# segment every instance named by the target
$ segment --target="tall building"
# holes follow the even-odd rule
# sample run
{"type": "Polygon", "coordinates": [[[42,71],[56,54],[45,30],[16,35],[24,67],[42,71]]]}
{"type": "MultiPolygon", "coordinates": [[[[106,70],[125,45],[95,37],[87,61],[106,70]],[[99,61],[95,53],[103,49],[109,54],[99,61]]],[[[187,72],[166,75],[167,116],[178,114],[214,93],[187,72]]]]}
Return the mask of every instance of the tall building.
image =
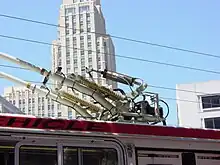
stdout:
{"type": "Polygon", "coordinates": [[[178,122],[179,126],[187,127],[202,128],[211,128],[220,129],[220,90],[219,85],[220,87],[220,81],[207,81],[209,82],[204,82],[188,84],[181,84],[177,85],[176,90],[177,105],[178,117],[178,122]]]}
{"type": "MultiPolygon", "coordinates": [[[[58,67],[62,67],[62,72],[67,75],[68,74],[73,73],[88,77],[86,73],[86,67],[90,68],[103,70],[106,69],[114,71],[116,70],[115,53],[115,49],[112,40],[108,34],[106,34],[105,20],[102,13],[101,8],[100,0],[63,0],[60,8],[59,17],[59,24],[57,40],[53,41],[52,52],[52,71],[55,72],[58,67]]],[[[4,89],[4,97],[26,114],[44,117],[52,117],[73,118],[76,116],[75,112],[71,109],[52,101],[44,96],[36,93],[34,93],[23,87],[9,87],[4,89]]],[[[95,81],[100,84],[109,86],[113,88],[117,87],[116,83],[109,80],[102,79],[97,73],[93,73],[92,75],[95,81]]],[[[90,98],[80,94],[77,94],[81,97],[90,101],[90,98]]]]}
{"type": "MultiPolygon", "coordinates": [[[[99,69],[106,69],[114,71],[116,70],[115,53],[115,49],[112,41],[110,36],[106,34],[105,20],[102,13],[101,9],[100,0],[63,0],[60,10],[58,34],[58,40],[53,41],[52,54],[52,70],[55,71],[57,67],[62,67],[63,74],[75,73],[84,76],[89,77],[86,73],[86,67],[90,68],[99,69]]],[[[111,81],[106,81],[94,72],[93,76],[95,80],[99,83],[103,85],[109,85],[113,88],[116,88],[116,83],[111,81]]]]}
{"type": "MultiPolygon", "coordinates": [[[[60,8],[59,21],[58,36],[57,40],[53,41],[52,54],[52,71],[55,72],[58,67],[62,67],[62,72],[67,75],[73,73],[81,75],[89,78],[89,76],[86,72],[86,67],[91,69],[102,70],[107,69],[112,71],[116,71],[115,50],[111,37],[106,33],[106,29],[105,22],[101,8],[100,0],[64,0],[60,8]]],[[[108,86],[112,88],[116,88],[117,84],[109,80],[105,80],[98,73],[93,73],[92,75],[95,81],[100,84],[108,86]]],[[[89,98],[81,94],[77,94],[84,99],[90,100],[89,98]]],[[[73,110],[64,110],[67,108],[63,107],[62,108],[64,111],[68,111],[68,113],[73,110]]]]}

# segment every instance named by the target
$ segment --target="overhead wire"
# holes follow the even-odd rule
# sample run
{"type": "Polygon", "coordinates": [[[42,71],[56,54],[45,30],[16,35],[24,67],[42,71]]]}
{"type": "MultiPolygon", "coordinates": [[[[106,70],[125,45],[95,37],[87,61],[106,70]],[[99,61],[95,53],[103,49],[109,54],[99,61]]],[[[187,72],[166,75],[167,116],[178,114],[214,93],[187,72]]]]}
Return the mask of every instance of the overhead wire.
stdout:
{"type": "MultiPolygon", "coordinates": [[[[214,54],[201,52],[187,49],[176,47],[165,45],[154,43],[146,41],[134,39],[120,36],[105,34],[96,32],[86,31],[88,33],[92,33],[106,36],[110,36],[110,37],[114,38],[131,42],[153,46],[169,49],[185,52],[187,52],[195,55],[206,56],[215,58],[219,58],[220,60],[220,56],[214,54]]],[[[0,17],[3,17],[13,19],[29,22],[43,25],[56,27],[68,29],[80,31],[80,29],[67,27],[51,23],[49,23],[32,19],[30,19],[22,17],[12,16],[13,15],[0,14],[0,17]]]]}
{"type": "MultiPolygon", "coordinates": [[[[148,84],[149,87],[160,89],[169,90],[176,91],[185,92],[198,94],[203,95],[209,95],[209,93],[195,91],[191,90],[181,89],[172,88],[170,87],[160,86],[148,84]]],[[[22,67],[9,65],[1,64],[0,63],[0,67],[3,67],[17,69],[26,70],[30,70],[30,69],[22,67]]],[[[42,82],[36,81],[25,80],[27,81],[35,83],[40,83],[42,82]]],[[[55,85],[57,84],[50,83],[48,84],[55,85]]]]}
{"type": "MultiPolygon", "coordinates": [[[[157,46],[172,49],[189,52],[189,53],[193,53],[202,55],[209,56],[213,57],[220,58],[220,56],[215,55],[207,53],[199,52],[185,49],[167,46],[148,42],[134,39],[117,36],[104,34],[99,33],[95,32],[87,32],[89,33],[93,33],[102,35],[111,36],[112,38],[116,38],[129,41],[146,44],[154,46],[157,46]]],[[[118,57],[125,58],[133,60],[144,61],[144,62],[153,63],[157,64],[164,65],[181,68],[194,70],[199,71],[207,72],[209,73],[220,74],[220,72],[216,71],[209,70],[198,68],[191,67],[187,66],[179,65],[168,63],[160,62],[158,61],[148,60],[140,58],[126,56],[111,54],[104,53],[100,52],[102,54],[109,55],[113,55],[118,57]]],[[[58,27],[65,28],[67,27],[58,25],[35,20],[18,17],[2,14],[0,14],[0,17],[4,17],[14,19],[35,23],[42,24],[44,25],[58,27]]],[[[11,39],[19,40],[29,42],[36,43],[40,44],[54,46],[67,47],[69,46],[57,45],[41,41],[33,40],[11,36],[5,35],[0,35],[0,37],[11,39]]],[[[159,86],[149,85],[150,87],[163,89],[172,90],[176,90],[186,92],[190,92],[204,94],[208,94],[206,93],[193,91],[185,90],[159,86]]],[[[6,65],[2,65],[0,64],[1,67],[6,67],[19,69],[23,69],[28,70],[28,69],[20,67],[6,65]]],[[[78,50],[81,50],[95,52],[96,54],[96,51],[89,50],[78,48],[68,47],[70,48],[78,50]]],[[[199,103],[199,102],[188,100],[181,100],[179,99],[177,100],[191,102],[195,103],[199,103]]],[[[173,98],[167,98],[163,97],[163,99],[176,100],[178,99],[173,98]]],[[[75,29],[75,28],[73,29],[78,30],[80,29],[75,29]]],[[[69,28],[72,29],[74,28],[69,28]]]]}
{"type": "MultiPolygon", "coordinates": [[[[149,60],[142,58],[133,57],[129,56],[125,56],[117,54],[113,54],[100,52],[100,54],[102,54],[110,56],[114,56],[127,59],[139,61],[144,62],[156,64],[160,65],[169,66],[173,67],[186,69],[191,70],[199,71],[203,72],[216,74],[220,74],[220,72],[218,71],[202,69],[202,68],[189,67],[189,66],[180,65],[169,63],[161,62],[159,61],[149,60]]],[[[78,48],[56,44],[54,44],[42,41],[29,39],[25,38],[16,37],[7,35],[4,35],[0,34],[0,37],[4,38],[18,40],[33,43],[45,45],[52,46],[65,47],[65,48],[67,47],[74,50],[90,51],[94,53],[97,53],[97,51],[91,50],[89,50],[78,48]]]]}
{"type": "MultiPolygon", "coordinates": [[[[191,100],[181,99],[169,97],[166,97],[160,96],[161,99],[171,100],[174,101],[178,101],[185,102],[194,103],[201,104],[202,102],[191,100]]],[[[37,84],[42,84],[42,82],[38,81],[29,80],[25,80],[25,81],[37,84]]],[[[168,88],[164,87],[164,89],[171,90],[177,90],[179,89],[172,88],[168,88]]],[[[186,90],[182,92],[189,92],[196,93],[194,91],[190,91],[186,90]]],[[[48,83],[46,84],[53,85],[57,85],[54,83],[48,83]]],[[[159,86],[154,86],[154,88],[158,88],[156,87],[162,88],[159,86]]],[[[211,104],[213,105],[217,105],[215,106],[219,105],[220,107],[220,104],[211,104]]],[[[64,86],[66,86],[65,84],[64,86]]]]}

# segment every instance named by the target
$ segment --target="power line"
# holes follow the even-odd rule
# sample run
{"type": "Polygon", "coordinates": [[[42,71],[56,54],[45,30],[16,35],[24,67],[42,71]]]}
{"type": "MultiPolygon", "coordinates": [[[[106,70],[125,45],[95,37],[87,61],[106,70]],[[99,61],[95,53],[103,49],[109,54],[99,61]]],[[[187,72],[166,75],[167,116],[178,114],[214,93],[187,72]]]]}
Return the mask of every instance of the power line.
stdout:
{"type": "MultiPolygon", "coordinates": [[[[106,53],[100,52],[100,54],[108,55],[111,56],[111,55],[114,56],[127,59],[139,61],[144,62],[156,64],[160,65],[169,66],[173,67],[186,69],[191,70],[199,71],[203,72],[216,74],[220,74],[220,72],[218,71],[202,69],[202,68],[189,67],[189,66],[180,65],[169,63],[162,62],[158,61],[144,59],[142,58],[138,58],[129,56],[125,56],[117,54],[118,55],[106,53]]],[[[17,40],[33,43],[35,43],[39,44],[52,46],[67,47],[74,50],[90,51],[96,53],[97,53],[97,51],[89,50],[78,48],[77,48],[66,46],[54,44],[37,40],[33,40],[25,38],[21,38],[12,36],[4,35],[0,34],[0,37],[5,38],[17,40]]]]}
{"type": "MultiPolygon", "coordinates": [[[[186,92],[193,93],[208,94],[208,93],[199,92],[187,90],[184,90],[172,88],[159,86],[151,85],[147,85],[153,88],[157,88],[161,89],[172,90],[186,92]]],[[[187,102],[201,104],[202,102],[191,100],[180,99],[167,97],[161,97],[159,98],[169,100],[176,101],[187,102]]],[[[41,84],[43,83],[39,81],[27,80],[23,80],[25,81],[37,84],[41,84]]],[[[57,85],[54,83],[48,83],[46,84],[53,85],[57,85]]],[[[18,69],[25,69],[27,68],[23,68],[15,67],[18,69]]],[[[211,104],[214,105],[219,106],[220,104],[211,104]]],[[[8,66],[10,65],[6,66],[10,68],[11,67],[15,68],[12,66],[8,66]]],[[[5,77],[0,77],[0,78],[4,78],[5,77]]],[[[1,68],[1,64],[0,66],[1,68]]],[[[4,65],[3,67],[5,67],[4,65]]],[[[29,70],[28,68],[27,70],[29,70]]],[[[66,86],[65,84],[64,86],[66,86]]]]}
{"type": "MultiPolygon", "coordinates": [[[[176,101],[187,102],[191,103],[202,104],[202,102],[198,101],[190,100],[180,99],[169,97],[162,97],[164,96],[158,98],[169,100],[176,101]]],[[[42,84],[42,82],[36,81],[25,80],[25,81],[37,84],[42,84]]],[[[51,83],[47,83],[51,85],[55,85],[57,84],[51,83]]],[[[220,104],[211,104],[213,105],[220,106],[220,104]]],[[[208,104],[210,103],[205,103],[208,104]]]]}
{"type": "MultiPolygon", "coordinates": [[[[148,84],[148,86],[154,88],[167,90],[178,91],[192,93],[200,94],[205,95],[210,94],[208,93],[200,92],[189,90],[181,89],[177,89],[169,87],[159,86],[148,84]]],[[[12,68],[15,69],[30,70],[30,69],[22,67],[18,67],[9,65],[1,65],[0,63],[0,67],[12,68]]],[[[36,83],[40,83],[42,82],[32,81],[28,81],[31,82],[36,83]]],[[[54,85],[56,84],[52,84],[50,85],[54,85]]]]}
{"type": "Polygon", "coordinates": [[[147,85],[150,87],[155,88],[168,90],[177,91],[185,92],[198,94],[205,95],[209,95],[210,93],[201,92],[189,90],[181,89],[177,89],[169,87],[159,86],[151,85],[147,85]]]}
{"type": "MultiPolygon", "coordinates": [[[[195,55],[206,56],[215,58],[219,58],[220,60],[220,56],[214,54],[201,52],[187,49],[176,47],[165,45],[154,43],[146,41],[134,39],[120,36],[113,35],[109,35],[96,32],[91,32],[85,31],[88,33],[92,33],[106,36],[110,36],[110,37],[122,40],[138,43],[147,45],[159,47],[169,49],[185,52],[191,53],[195,55]]],[[[57,27],[69,29],[80,31],[80,29],[71,28],[59,25],[36,20],[30,19],[19,17],[4,14],[0,14],[0,17],[3,17],[13,19],[29,22],[30,22],[38,24],[42,24],[43,25],[57,27]]]]}
{"type": "MultiPolygon", "coordinates": [[[[210,94],[208,93],[207,93],[195,91],[182,89],[177,89],[169,87],[159,86],[148,84],[148,86],[153,88],[162,89],[176,91],[180,91],[184,92],[193,93],[205,95],[210,94]]],[[[30,70],[30,69],[22,67],[20,67],[9,65],[0,64],[0,67],[12,68],[15,69],[30,70]]]]}

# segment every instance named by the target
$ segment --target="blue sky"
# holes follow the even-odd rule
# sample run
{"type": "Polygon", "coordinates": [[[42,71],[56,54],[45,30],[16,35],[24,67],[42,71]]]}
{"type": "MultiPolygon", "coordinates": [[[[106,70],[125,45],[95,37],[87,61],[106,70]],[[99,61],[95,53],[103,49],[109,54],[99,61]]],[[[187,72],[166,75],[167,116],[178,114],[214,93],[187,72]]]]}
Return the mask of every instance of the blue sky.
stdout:
{"type": "MultiPolygon", "coordinates": [[[[174,0],[160,1],[138,0],[137,2],[125,0],[102,0],[102,7],[106,22],[107,30],[109,34],[142,40],[176,47],[180,47],[213,54],[220,55],[219,43],[220,43],[219,31],[220,27],[219,11],[220,2],[216,0],[210,1],[192,0],[178,1],[174,0]]],[[[151,85],[175,88],[176,84],[213,80],[218,80],[220,75],[208,73],[165,66],[132,60],[117,58],[117,71],[142,78],[151,85]]],[[[177,51],[115,39],[113,39],[116,47],[116,54],[141,58],[158,61],[184,65],[218,71],[220,71],[219,59],[195,55],[190,53],[177,51]]],[[[30,1],[26,0],[14,1],[1,0],[0,10],[0,14],[6,14],[57,24],[58,21],[59,7],[61,0],[44,0],[30,1]]],[[[51,64],[51,50],[50,46],[41,45],[7,39],[0,37],[0,51],[22,58],[49,69],[51,64]]],[[[57,29],[53,27],[19,21],[0,17],[0,35],[7,35],[49,42],[56,38],[57,34],[57,29]]],[[[1,70],[27,80],[34,80],[38,81],[42,79],[39,75],[27,71],[0,67],[1,70]]],[[[169,125],[176,125],[176,104],[174,100],[166,100],[169,104],[171,109],[171,113],[168,119],[169,125]]],[[[175,98],[175,91],[149,88],[149,91],[159,92],[161,97],[175,98]]],[[[13,83],[0,79],[0,92],[3,93],[3,88],[13,83]]],[[[0,61],[0,64],[9,64],[4,61],[0,61]]]]}

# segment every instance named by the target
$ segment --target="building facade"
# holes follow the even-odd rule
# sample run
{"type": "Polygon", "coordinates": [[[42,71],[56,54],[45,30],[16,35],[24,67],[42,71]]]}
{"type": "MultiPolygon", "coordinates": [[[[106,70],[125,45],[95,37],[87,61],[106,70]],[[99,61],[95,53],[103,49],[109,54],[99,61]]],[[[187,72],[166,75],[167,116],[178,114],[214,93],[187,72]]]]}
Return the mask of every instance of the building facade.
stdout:
{"type": "Polygon", "coordinates": [[[220,129],[220,90],[219,85],[220,87],[220,81],[210,81],[206,82],[197,83],[189,84],[181,84],[177,85],[176,90],[177,106],[178,118],[178,122],[179,126],[187,127],[202,128],[209,128],[220,129]]]}
{"type": "MultiPolygon", "coordinates": [[[[53,41],[52,54],[52,70],[56,71],[57,67],[62,67],[63,74],[68,74],[73,73],[88,77],[86,73],[86,68],[100,69],[102,70],[106,69],[116,71],[115,50],[114,45],[110,36],[106,34],[105,20],[102,13],[101,9],[100,0],[63,0],[60,10],[58,34],[58,40],[53,41]]],[[[99,83],[103,85],[108,85],[114,88],[118,85],[114,82],[105,80],[101,78],[101,76],[94,72],[93,76],[95,80],[99,83]]]]}
{"type": "Polygon", "coordinates": [[[32,115],[42,117],[61,117],[66,118],[69,116],[66,114],[62,114],[61,105],[48,98],[44,95],[39,94],[35,92],[35,93],[23,87],[22,87],[16,86],[18,87],[8,87],[4,89],[4,98],[15,106],[23,113],[28,115],[32,115]]]}
{"type": "MultiPolygon", "coordinates": [[[[106,32],[105,20],[102,12],[101,7],[100,0],[63,0],[63,3],[60,8],[58,34],[58,39],[53,41],[52,54],[52,71],[55,72],[58,67],[62,67],[62,72],[66,75],[73,73],[81,75],[85,77],[89,78],[89,76],[86,72],[86,68],[98,70],[102,70],[107,69],[112,71],[116,71],[115,50],[114,45],[110,36],[106,32]]],[[[102,85],[107,86],[111,88],[116,88],[117,84],[112,81],[104,79],[100,75],[96,73],[92,73],[93,79],[98,83],[102,85]]],[[[91,101],[91,99],[83,94],[77,93],[79,97],[91,101]]],[[[72,113],[71,109],[62,106],[63,111],[67,111],[67,113],[72,113]]]]}
{"type": "Polygon", "coordinates": [[[4,113],[15,114],[24,114],[22,111],[12,104],[7,100],[3,97],[1,95],[0,97],[0,113],[4,113]]]}
{"type": "MultiPolygon", "coordinates": [[[[106,33],[105,20],[101,10],[100,0],[64,0],[60,6],[58,35],[56,40],[52,41],[52,72],[56,71],[57,67],[62,67],[62,72],[67,75],[73,73],[88,77],[86,73],[86,67],[101,70],[107,69],[112,71],[116,71],[115,50],[114,45],[110,36],[106,33]]],[[[71,109],[52,101],[44,96],[36,93],[34,93],[23,87],[9,87],[4,89],[4,97],[26,114],[44,117],[52,117],[73,118],[76,116],[75,112],[71,109]]],[[[97,73],[93,73],[92,76],[97,83],[115,88],[118,87],[116,83],[102,78],[97,73]]],[[[74,93],[81,97],[91,102],[90,98],[78,93],[74,93]]]]}

